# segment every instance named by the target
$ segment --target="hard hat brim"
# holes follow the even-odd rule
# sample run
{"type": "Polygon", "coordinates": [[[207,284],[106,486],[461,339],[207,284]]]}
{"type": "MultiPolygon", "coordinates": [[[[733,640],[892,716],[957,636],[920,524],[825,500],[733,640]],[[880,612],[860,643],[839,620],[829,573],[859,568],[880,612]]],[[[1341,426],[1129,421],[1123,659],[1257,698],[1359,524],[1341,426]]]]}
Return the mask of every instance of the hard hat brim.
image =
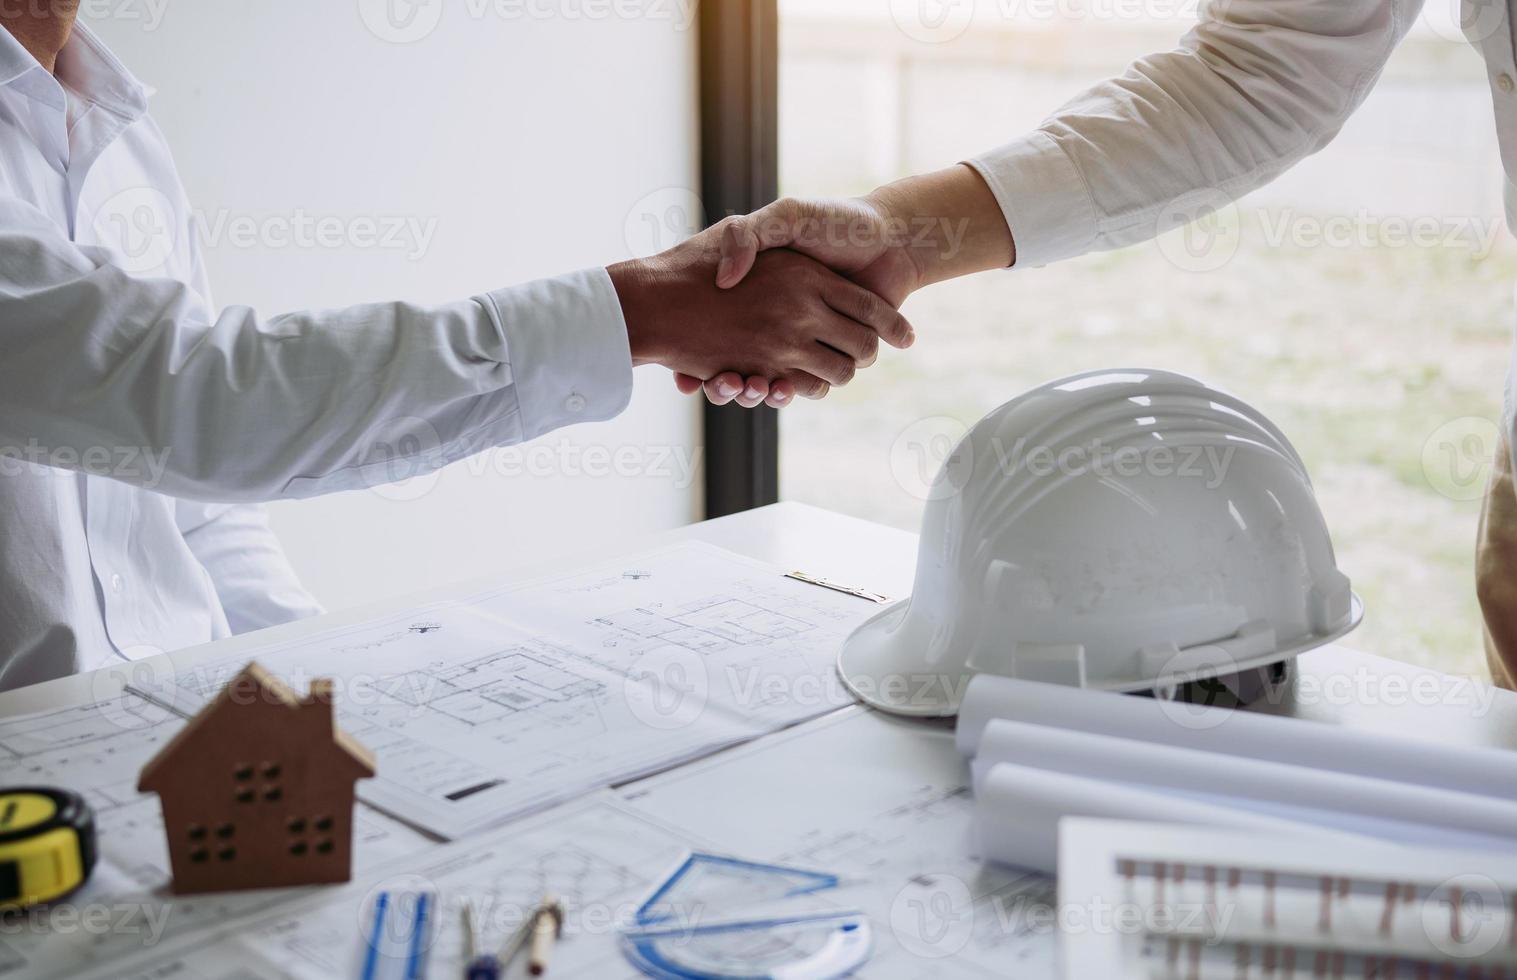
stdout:
{"type": "MultiPolygon", "coordinates": [[[[973,672],[966,668],[948,669],[947,665],[935,672],[934,667],[924,662],[920,651],[904,649],[897,627],[909,604],[909,598],[880,611],[858,626],[844,641],[836,659],[836,670],[843,685],[859,702],[887,713],[911,717],[947,717],[956,715],[964,688],[973,672]]],[[[1363,619],[1364,605],[1357,593],[1351,593],[1349,616],[1343,626],[1325,634],[1307,634],[1287,644],[1230,665],[1227,673],[1239,673],[1297,657],[1312,649],[1336,642],[1357,627],[1363,619]]],[[[1137,678],[1128,683],[1100,685],[1099,689],[1120,693],[1147,692],[1174,682],[1201,679],[1189,676],[1182,678],[1137,678]]]]}
{"type": "Polygon", "coordinates": [[[967,680],[962,665],[937,671],[925,663],[921,651],[905,648],[896,628],[910,605],[908,598],[878,612],[856,628],[844,641],[837,658],[836,668],[843,685],[861,703],[893,714],[916,717],[941,717],[955,715],[962,692],[952,687],[967,680]]]}

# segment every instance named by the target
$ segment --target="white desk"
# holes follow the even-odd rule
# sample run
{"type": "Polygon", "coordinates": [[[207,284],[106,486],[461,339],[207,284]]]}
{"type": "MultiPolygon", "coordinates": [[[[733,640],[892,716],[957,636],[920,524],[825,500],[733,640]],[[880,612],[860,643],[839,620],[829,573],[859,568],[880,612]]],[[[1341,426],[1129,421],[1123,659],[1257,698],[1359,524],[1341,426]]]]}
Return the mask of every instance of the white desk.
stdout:
{"type": "MultiPolygon", "coordinates": [[[[944,724],[856,718],[875,726],[863,740],[838,741],[840,714],[831,720],[766,736],[746,746],[624,787],[619,793],[656,818],[678,813],[690,829],[710,840],[735,839],[727,848],[763,857],[780,846],[765,844],[766,833],[778,842],[807,836],[848,838],[852,811],[879,813],[902,778],[926,790],[932,807],[963,804],[955,789],[968,777],[944,724]],[[738,760],[742,778],[722,784],[721,805],[712,805],[711,768],[738,760]],[[773,801],[782,798],[812,802],[781,807],[777,816],[773,801]]],[[[1296,682],[1267,711],[1456,743],[1517,749],[1517,696],[1335,645],[1304,655],[1296,682]]],[[[784,504],[650,536],[632,551],[691,538],[787,567],[899,597],[910,592],[915,562],[915,535],[802,505],[784,504]]],[[[171,654],[176,671],[274,641],[290,641],[336,626],[363,622],[396,608],[470,594],[490,585],[572,569],[609,554],[562,555],[547,563],[509,565],[489,582],[458,583],[394,602],[334,614],[171,654]]],[[[0,694],[0,717],[88,703],[118,693],[123,672],[108,670],[0,694]]],[[[998,883],[971,860],[961,838],[938,841],[938,852],[894,853],[895,864],[882,869],[883,879],[916,883],[926,862],[982,889],[1023,887],[1007,879],[998,883]]],[[[595,960],[595,976],[628,975],[609,936],[576,941],[572,955],[595,960]]],[[[980,965],[958,958],[906,963],[920,975],[995,976],[980,965]]],[[[416,839],[416,860],[477,845],[471,838],[449,846],[416,839]]],[[[900,933],[892,913],[911,897],[905,890],[874,912],[900,933]]],[[[509,825],[513,848],[538,824],[509,825]]],[[[338,920],[349,932],[356,913],[344,911],[338,920]]],[[[945,823],[963,831],[966,821],[953,818],[945,823]]],[[[1028,964],[1027,976],[1049,976],[1028,964]]]]}
{"type": "MultiPolygon", "coordinates": [[[[1298,679],[1279,703],[1263,707],[1271,712],[1454,743],[1517,749],[1517,694],[1500,691],[1335,644],[1303,655],[1298,679]]],[[[753,557],[899,597],[910,593],[915,563],[915,535],[805,505],[785,503],[649,536],[632,550],[683,540],[699,540],[753,557]]],[[[331,614],[170,654],[177,667],[190,666],[275,640],[291,640],[339,625],[360,622],[395,608],[461,595],[500,581],[569,569],[606,555],[580,553],[559,556],[551,561],[526,564],[503,555],[501,574],[490,580],[450,584],[404,599],[331,614]]],[[[87,703],[119,692],[121,673],[108,670],[0,693],[0,716],[87,703]]]]}

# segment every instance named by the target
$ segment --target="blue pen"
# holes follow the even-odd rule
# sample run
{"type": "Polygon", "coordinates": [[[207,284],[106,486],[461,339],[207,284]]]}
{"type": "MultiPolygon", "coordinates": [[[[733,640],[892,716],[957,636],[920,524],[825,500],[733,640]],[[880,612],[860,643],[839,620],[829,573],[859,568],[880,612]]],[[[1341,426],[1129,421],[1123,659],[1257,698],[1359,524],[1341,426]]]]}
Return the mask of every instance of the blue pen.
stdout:
{"type": "Polygon", "coordinates": [[[377,895],[373,906],[372,923],[368,931],[359,974],[360,980],[424,980],[430,951],[435,897],[427,892],[399,892],[385,891],[377,895]]]}
{"type": "Polygon", "coordinates": [[[464,974],[465,980],[498,980],[523,946],[530,933],[530,928],[537,918],[535,913],[528,915],[502,946],[498,954],[480,953],[481,931],[478,924],[475,911],[471,905],[464,903],[461,909],[466,940],[465,945],[466,964],[464,974]]]}
{"type": "Polygon", "coordinates": [[[429,944],[425,941],[431,895],[422,892],[418,898],[406,968],[406,980],[421,980],[425,977],[426,959],[429,944]]]}

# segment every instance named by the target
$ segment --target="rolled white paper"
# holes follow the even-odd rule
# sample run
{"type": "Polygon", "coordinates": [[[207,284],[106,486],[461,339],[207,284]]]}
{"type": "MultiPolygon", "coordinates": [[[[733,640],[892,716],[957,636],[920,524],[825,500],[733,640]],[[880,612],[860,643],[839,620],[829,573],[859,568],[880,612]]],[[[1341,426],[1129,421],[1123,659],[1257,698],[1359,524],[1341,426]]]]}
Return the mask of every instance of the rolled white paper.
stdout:
{"type": "Polygon", "coordinates": [[[959,711],[956,736],[959,749],[967,757],[976,755],[986,724],[997,718],[1252,759],[1278,762],[1517,801],[1517,752],[1486,748],[1449,747],[1403,737],[1343,728],[1323,723],[1258,714],[1227,708],[1208,708],[1125,695],[979,674],[968,684],[959,711]]]}
{"type": "Polygon", "coordinates": [[[996,764],[1007,763],[1124,785],[1170,797],[1182,796],[1201,803],[1226,806],[1408,844],[1457,848],[1512,849],[1517,839],[1517,804],[1496,798],[1264,760],[1252,759],[998,719],[986,725],[973,766],[977,783],[996,764]]]}
{"type": "Polygon", "coordinates": [[[1254,830],[1267,834],[1308,834],[1330,838],[1363,839],[1307,824],[1259,815],[1250,811],[1206,804],[1119,784],[1003,762],[988,769],[976,787],[975,825],[982,857],[1046,873],[1056,872],[1059,820],[1068,816],[1111,818],[1254,830]]]}

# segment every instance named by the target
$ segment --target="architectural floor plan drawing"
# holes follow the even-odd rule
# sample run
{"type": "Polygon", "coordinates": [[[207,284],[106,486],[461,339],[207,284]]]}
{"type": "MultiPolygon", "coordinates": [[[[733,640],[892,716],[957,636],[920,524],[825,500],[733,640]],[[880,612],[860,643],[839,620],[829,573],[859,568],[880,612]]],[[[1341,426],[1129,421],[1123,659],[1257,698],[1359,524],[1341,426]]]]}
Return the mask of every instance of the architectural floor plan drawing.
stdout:
{"type": "MultiPolygon", "coordinates": [[[[84,795],[95,814],[100,851],[96,868],[84,888],[54,910],[9,917],[0,923],[0,977],[72,977],[94,963],[115,961],[147,946],[174,940],[280,904],[301,893],[295,889],[234,894],[176,897],[168,893],[168,860],[158,799],[135,789],[140,768],[185,723],[176,714],[130,693],[98,703],[0,720],[0,784],[66,786],[84,795]],[[78,908],[90,908],[93,920],[80,919],[71,929],[52,921],[53,915],[70,916],[78,908]]],[[[379,813],[360,809],[355,829],[355,870],[359,874],[428,844],[425,838],[379,813]]]]}
{"type": "Polygon", "coordinates": [[[641,712],[648,724],[672,728],[689,723],[697,708],[763,730],[792,723],[853,702],[837,680],[834,669],[836,651],[849,631],[879,607],[866,600],[785,577],[783,570],[706,545],[689,544],[564,578],[533,583],[507,596],[481,601],[480,608],[511,616],[508,606],[527,607],[543,629],[550,626],[576,650],[598,650],[595,661],[617,672],[630,683],[629,698],[659,696],[641,712]]]}
{"type": "MultiPolygon", "coordinates": [[[[616,928],[627,923],[650,887],[694,845],[691,841],[628,809],[608,794],[595,794],[465,842],[442,846],[385,871],[303,903],[274,910],[211,937],[161,946],[110,970],[89,975],[92,980],[286,980],[326,980],[357,975],[369,951],[363,925],[370,920],[377,895],[425,892],[436,897],[437,929],[425,946],[426,976],[460,977],[465,959],[460,909],[465,901],[478,911],[485,946],[494,950],[546,891],[560,897],[566,912],[563,937],[554,950],[551,974],[569,977],[630,978],[641,976],[621,957],[616,928]]],[[[520,961],[512,975],[526,975],[520,961]]]]}
{"type": "Polygon", "coordinates": [[[662,615],[639,609],[596,620],[594,625],[709,652],[719,652],[738,646],[777,640],[801,634],[813,628],[813,624],[744,600],[714,597],[669,610],[662,615]]]}
{"type": "Polygon", "coordinates": [[[431,708],[471,725],[489,725],[510,718],[512,714],[603,694],[606,687],[605,681],[577,670],[557,651],[550,655],[524,644],[446,669],[436,675],[431,708]]]}
{"type": "Polygon", "coordinates": [[[848,884],[832,900],[864,909],[876,924],[874,957],[857,975],[869,978],[1052,978],[1057,975],[1057,940],[1047,914],[1057,907],[1053,879],[986,864],[974,857],[968,770],[957,753],[951,732],[850,707],[754,744],[642,782],[625,792],[631,808],[692,836],[711,840],[718,850],[779,864],[823,868],[843,875],[848,884]],[[806,806],[778,805],[773,797],[779,787],[806,806]]]}
{"type": "Polygon", "coordinates": [[[362,799],[392,815],[445,838],[456,838],[604,786],[614,785],[833,709],[850,701],[834,678],[833,657],[846,632],[878,607],[859,598],[783,577],[783,570],[694,542],[638,555],[577,572],[422,608],[184,670],[141,686],[139,692],[186,715],[197,709],[252,657],[298,691],[320,676],[335,679],[339,722],[380,758],[378,776],[359,785],[362,799]]]}

